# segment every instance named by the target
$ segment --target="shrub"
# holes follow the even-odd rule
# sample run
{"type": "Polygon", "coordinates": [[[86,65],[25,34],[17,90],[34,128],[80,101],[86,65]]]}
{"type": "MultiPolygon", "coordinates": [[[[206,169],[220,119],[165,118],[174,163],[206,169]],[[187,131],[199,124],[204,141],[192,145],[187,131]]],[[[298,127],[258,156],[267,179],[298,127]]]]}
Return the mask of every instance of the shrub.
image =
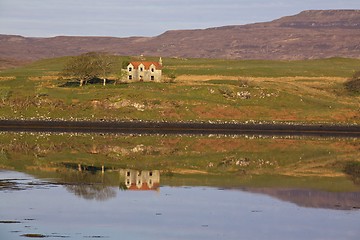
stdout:
{"type": "Polygon", "coordinates": [[[349,91],[355,93],[360,93],[360,71],[356,72],[353,76],[352,79],[348,80],[350,81],[345,82],[345,88],[349,91]]]}
{"type": "Polygon", "coordinates": [[[355,72],[355,74],[353,75],[353,79],[358,79],[359,81],[360,77],[360,71],[359,71],[355,72]]]}
{"type": "Polygon", "coordinates": [[[246,79],[238,79],[238,84],[239,86],[244,88],[249,87],[250,83],[250,81],[246,79]]]}
{"type": "Polygon", "coordinates": [[[224,86],[222,87],[221,87],[218,89],[219,91],[224,97],[231,98],[235,97],[235,95],[234,91],[233,91],[228,87],[224,86]]]}
{"type": "Polygon", "coordinates": [[[12,93],[13,92],[8,89],[0,89],[0,96],[2,103],[6,103],[4,102],[6,101],[11,97],[12,93]]]}
{"type": "Polygon", "coordinates": [[[163,81],[167,83],[174,83],[177,77],[176,73],[173,71],[171,71],[164,75],[164,79],[163,81]]]}

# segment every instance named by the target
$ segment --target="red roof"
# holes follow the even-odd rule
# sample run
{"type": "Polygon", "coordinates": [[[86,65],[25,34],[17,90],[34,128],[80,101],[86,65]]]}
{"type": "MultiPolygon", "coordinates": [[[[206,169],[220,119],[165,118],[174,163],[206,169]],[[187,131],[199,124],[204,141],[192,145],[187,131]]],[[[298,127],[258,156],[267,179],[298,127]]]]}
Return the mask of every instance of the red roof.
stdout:
{"type": "Polygon", "coordinates": [[[131,64],[135,67],[133,68],[138,68],[140,64],[143,64],[145,68],[145,70],[149,70],[151,65],[154,65],[156,69],[162,69],[162,64],[161,66],[159,62],[154,62],[142,61],[140,62],[130,62],[130,64],[131,64]]]}
{"type": "Polygon", "coordinates": [[[158,183],[154,183],[152,187],[150,188],[148,184],[146,183],[142,183],[141,187],[139,187],[134,183],[132,184],[131,184],[129,188],[128,189],[128,190],[143,191],[154,190],[158,190],[160,186],[160,184],[158,183]]]}

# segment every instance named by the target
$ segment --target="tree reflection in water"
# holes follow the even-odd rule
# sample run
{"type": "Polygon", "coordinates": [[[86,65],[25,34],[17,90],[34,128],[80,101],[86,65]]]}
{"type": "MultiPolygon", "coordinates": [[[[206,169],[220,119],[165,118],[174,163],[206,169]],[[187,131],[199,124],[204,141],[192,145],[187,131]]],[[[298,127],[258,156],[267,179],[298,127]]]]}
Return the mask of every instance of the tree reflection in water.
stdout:
{"type": "Polygon", "coordinates": [[[77,196],[90,200],[94,200],[103,201],[112,198],[116,197],[116,193],[113,188],[105,185],[103,181],[103,174],[95,174],[87,172],[69,172],[64,172],[63,176],[65,177],[66,183],[65,187],[69,192],[73,193],[77,196]]]}
{"type": "Polygon", "coordinates": [[[88,167],[74,164],[64,164],[69,170],[61,172],[61,178],[65,183],[65,187],[69,192],[73,193],[77,196],[90,200],[94,200],[103,201],[112,198],[116,197],[116,192],[110,185],[109,187],[110,182],[106,178],[103,173],[104,168],[98,168],[91,166],[88,167]]]}

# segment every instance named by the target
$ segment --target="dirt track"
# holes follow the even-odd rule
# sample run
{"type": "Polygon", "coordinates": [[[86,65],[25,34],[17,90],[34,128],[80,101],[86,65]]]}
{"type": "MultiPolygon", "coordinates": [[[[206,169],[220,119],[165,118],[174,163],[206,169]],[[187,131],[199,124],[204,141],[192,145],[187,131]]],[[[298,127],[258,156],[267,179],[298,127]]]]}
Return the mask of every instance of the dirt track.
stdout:
{"type": "Polygon", "coordinates": [[[360,126],[356,125],[305,125],[283,124],[250,124],[228,123],[202,123],[180,122],[143,122],[139,121],[119,122],[109,122],[105,121],[101,122],[77,121],[40,121],[0,120],[0,131],[7,132],[67,132],[90,133],[112,133],[135,134],[219,134],[240,135],[244,134],[267,135],[302,135],[325,136],[360,137],[360,126]]]}

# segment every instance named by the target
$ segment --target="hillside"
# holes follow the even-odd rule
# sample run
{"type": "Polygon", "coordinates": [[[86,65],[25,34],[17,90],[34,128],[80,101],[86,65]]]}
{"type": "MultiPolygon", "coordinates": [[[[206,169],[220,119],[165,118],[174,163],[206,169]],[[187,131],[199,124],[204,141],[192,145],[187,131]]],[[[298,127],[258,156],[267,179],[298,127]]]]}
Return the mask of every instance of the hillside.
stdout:
{"type": "Polygon", "coordinates": [[[360,58],[360,10],[311,10],[302,12],[296,15],[278,19],[271,22],[193,30],[178,30],[168,31],[156,37],[135,37],[125,38],[103,37],[79,37],[61,36],[50,38],[29,38],[11,35],[0,35],[0,58],[31,61],[39,59],[80,54],[91,51],[104,51],[120,55],[141,55],[171,57],[198,58],[254,59],[284,59],[288,60],[303,59],[326,58],[337,56],[341,57],[360,58]]]}
{"type": "MultiPolygon", "coordinates": [[[[32,119],[87,120],[91,121],[108,120],[192,121],[229,121],[246,122],[250,121],[283,122],[360,124],[359,95],[348,93],[343,84],[360,67],[360,59],[331,58],[327,59],[290,61],[260,60],[185,59],[163,58],[165,75],[172,70],[177,77],[175,83],[164,83],[138,82],[113,84],[116,76],[110,76],[108,84],[104,87],[100,81],[80,87],[78,83],[67,79],[59,78],[59,73],[69,57],[42,60],[17,68],[0,71],[0,119],[32,119]]],[[[125,57],[115,57],[115,62],[120,66],[125,57]]]]}

